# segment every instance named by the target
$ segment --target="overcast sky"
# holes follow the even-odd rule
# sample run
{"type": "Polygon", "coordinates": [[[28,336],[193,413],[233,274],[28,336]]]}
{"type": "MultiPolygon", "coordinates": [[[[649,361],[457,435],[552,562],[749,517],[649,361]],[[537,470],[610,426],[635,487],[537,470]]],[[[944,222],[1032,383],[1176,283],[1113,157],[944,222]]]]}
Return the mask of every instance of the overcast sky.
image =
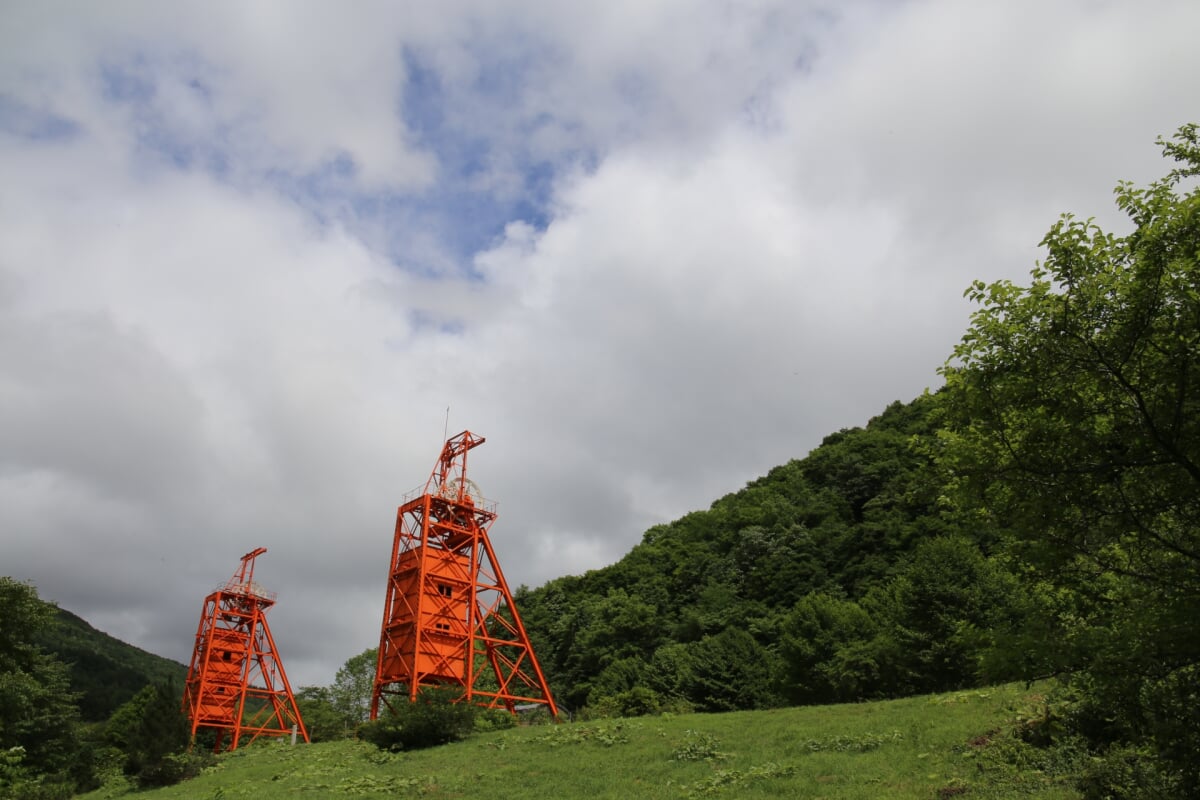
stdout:
{"type": "Polygon", "coordinates": [[[1111,196],[1117,180],[1149,181],[1166,171],[1154,139],[1200,117],[1200,2],[815,2],[658,0],[450,2],[61,2],[0,0],[0,572],[33,581],[41,593],[117,637],[186,664],[204,596],[233,573],[242,554],[263,545],[256,578],[280,597],[268,618],[293,685],[328,684],[340,663],[377,642],[397,504],[430,475],[446,432],[469,429],[488,441],[471,455],[470,476],[500,509],[492,540],[514,589],[618,560],[649,527],[698,509],[819,444],[822,437],[938,385],[937,369],[966,329],[970,281],[1027,277],[1046,229],[1066,210],[1123,230],[1111,196]]]}

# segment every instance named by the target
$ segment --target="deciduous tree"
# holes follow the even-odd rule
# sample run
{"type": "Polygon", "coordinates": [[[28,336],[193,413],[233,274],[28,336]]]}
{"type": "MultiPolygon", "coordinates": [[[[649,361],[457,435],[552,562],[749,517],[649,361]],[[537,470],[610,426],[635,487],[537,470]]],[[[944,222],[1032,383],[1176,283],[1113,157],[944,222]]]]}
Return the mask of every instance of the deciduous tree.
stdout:
{"type": "Polygon", "coordinates": [[[0,766],[0,795],[18,797],[23,796],[23,786],[38,784],[45,796],[56,796],[52,785],[61,786],[68,796],[77,779],[70,774],[81,748],[77,732],[78,711],[74,703],[65,666],[35,644],[37,635],[53,622],[54,607],[40,600],[34,587],[9,577],[0,577],[0,751],[8,754],[0,766]]]}
{"type": "Polygon", "coordinates": [[[1064,611],[1042,627],[1056,637],[1044,643],[1043,668],[1076,673],[1099,708],[1095,736],[1153,742],[1158,755],[1178,779],[1200,786],[1200,634],[1196,622],[1200,617],[1200,189],[1200,140],[1196,124],[1159,143],[1176,165],[1164,178],[1142,188],[1123,182],[1116,188],[1117,203],[1133,224],[1126,236],[1106,232],[1092,221],[1065,215],[1043,239],[1046,255],[1026,287],[1007,282],[973,284],[967,295],[981,306],[945,370],[949,414],[944,457],[984,522],[1008,530],[1016,552],[1049,601],[1043,608],[1064,611]]]}
{"type": "Polygon", "coordinates": [[[377,648],[370,648],[348,659],[336,673],[334,683],[329,689],[329,698],[334,708],[351,727],[366,721],[368,717],[377,663],[377,648]]]}

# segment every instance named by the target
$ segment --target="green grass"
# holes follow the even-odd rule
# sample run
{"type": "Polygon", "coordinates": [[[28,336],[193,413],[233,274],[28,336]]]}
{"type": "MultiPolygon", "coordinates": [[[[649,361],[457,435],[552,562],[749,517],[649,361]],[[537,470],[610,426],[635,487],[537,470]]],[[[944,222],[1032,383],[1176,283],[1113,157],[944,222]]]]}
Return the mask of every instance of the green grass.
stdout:
{"type": "MultiPolygon", "coordinates": [[[[1004,735],[1020,717],[1030,715],[1040,703],[1039,691],[1007,686],[883,702],[761,711],[605,720],[527,727],[476,735],[466,741],[426,750],[391,755],[363,742],[347,741],[291,747],[282,742],[259,743],[224,756],[200,777],[177,786],[135,795],[145,800],[322,797],[544,798],[823,798],[843,800],[854,798],[1079,798],[1067,779],[1004,735]],[[1024,755],[1019,768],[1006,755],[1024,755]]],[[[124,787],[112,785],[84,797],[96,799],[122,796],[124,787]]]]}

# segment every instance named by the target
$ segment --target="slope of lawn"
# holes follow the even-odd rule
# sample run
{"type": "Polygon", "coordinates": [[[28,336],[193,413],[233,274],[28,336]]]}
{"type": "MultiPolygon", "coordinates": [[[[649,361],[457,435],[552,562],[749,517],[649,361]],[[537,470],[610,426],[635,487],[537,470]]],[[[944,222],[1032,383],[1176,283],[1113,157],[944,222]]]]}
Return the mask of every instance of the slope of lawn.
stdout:
{"type": "MultiPolygon", "coordinates": [[[[1069,779],[1044,752],[1022,745],[1010,735],[1015,726],[1035,723],[1042,699],[1039,687],[1006,686],[881,702],[747,712],[650,717],[530,726],[475,735],[464,742],[394,755],[357,740],[289,747],[285,742],[261,742],[224,756],[200,777],[173,787],[136,794],[146,800],[174,798],[410,797],[473,798],[690,798],[694,797],[915,798],[1079,798],[1069,779]]],[[[84,797],[103,798],[123,796],[125,787],[112,785],[84,797]]]]}

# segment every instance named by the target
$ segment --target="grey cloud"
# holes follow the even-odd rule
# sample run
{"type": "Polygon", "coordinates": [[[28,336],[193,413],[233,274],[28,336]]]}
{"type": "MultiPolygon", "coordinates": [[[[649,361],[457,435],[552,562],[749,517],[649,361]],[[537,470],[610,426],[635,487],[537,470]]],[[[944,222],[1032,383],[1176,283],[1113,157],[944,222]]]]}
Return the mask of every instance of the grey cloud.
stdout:
{"type": "Polygon", "coordinates": [[[5,365],[0,384],[0,464],[58,472],[98,493],[119,498],[151,497],[167,501],[199,477],[195,432],[201,423],[202,407],[184,380],[142,336],[121,329],[104,313],[63,313],[24,320],[0,316],[0,362],[5,365]]]}

